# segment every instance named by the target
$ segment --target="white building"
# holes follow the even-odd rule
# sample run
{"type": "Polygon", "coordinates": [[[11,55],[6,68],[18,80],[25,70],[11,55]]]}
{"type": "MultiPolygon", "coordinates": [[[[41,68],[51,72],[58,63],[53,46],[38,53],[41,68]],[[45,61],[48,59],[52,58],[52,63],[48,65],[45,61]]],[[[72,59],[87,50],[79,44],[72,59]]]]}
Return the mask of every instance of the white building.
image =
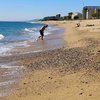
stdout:
{"type": "Polygon", "coordinates": [[[70,12],[68,15],[69,19],[75,20],[76,19],[82,19],[82,14],[77,12],[70,12]]]}

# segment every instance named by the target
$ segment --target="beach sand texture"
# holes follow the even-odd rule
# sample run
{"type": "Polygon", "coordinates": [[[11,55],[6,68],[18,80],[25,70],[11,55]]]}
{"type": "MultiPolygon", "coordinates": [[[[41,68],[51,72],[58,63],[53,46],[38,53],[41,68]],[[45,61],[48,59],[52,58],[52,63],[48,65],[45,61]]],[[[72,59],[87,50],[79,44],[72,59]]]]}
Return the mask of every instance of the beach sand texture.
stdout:
{"type": "Polygon", "coordinates": [[[45,23],[50,24],[54,24],[65,29],[63,39],[64,37],[65,43],[63,48],[61,48],[33,54],[30,54],[24,55],[23,59],[20,59],[19,63],[20,65],[24,65],[26,69],[25,74],[26,74],[24,78],[19,82],[19,87],[14,94],[12,94],[4,98],[1,98],[0,100],[100,100],[100,20],[79,20],[75,21],[52,21],[42,22],[45,23]],[[76,27],[76,23],[80,23],[80,27],[76,27]]]}

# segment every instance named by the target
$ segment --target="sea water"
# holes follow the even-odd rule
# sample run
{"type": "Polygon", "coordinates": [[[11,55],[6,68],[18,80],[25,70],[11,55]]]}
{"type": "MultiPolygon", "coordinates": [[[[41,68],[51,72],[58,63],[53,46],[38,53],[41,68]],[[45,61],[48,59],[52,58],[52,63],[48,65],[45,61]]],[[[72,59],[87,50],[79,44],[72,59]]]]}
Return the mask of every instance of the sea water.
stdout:
{"type": "MultiPolygon", "coordinates": [[[[44,25],[45,24],[39,23],[23,22],[0,22],[0,56],[2,56],[7,55],[9,51],[13,48],[17,46],[20,47],[26,46],[30,45],[28,44],[29,40],[31,42],[35,42],[38,38],[40,34],[39,31],[40,27],[44,25]]],[[[46,29],[45,34],[46,35],[53,33],[50,31],[57,30],[59,29],[55,27],[55,28],[51,26],[50,26],[46,29]]]]}

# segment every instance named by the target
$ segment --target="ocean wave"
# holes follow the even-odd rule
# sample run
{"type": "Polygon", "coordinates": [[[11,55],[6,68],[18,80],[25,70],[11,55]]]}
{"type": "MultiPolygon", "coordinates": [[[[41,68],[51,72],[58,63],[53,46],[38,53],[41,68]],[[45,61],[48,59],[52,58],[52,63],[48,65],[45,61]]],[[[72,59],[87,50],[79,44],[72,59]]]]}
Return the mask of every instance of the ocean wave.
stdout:
{"type": "Polygon", "coordinates": [[[25,31],[28,32],[35,32],[33,30],[26,28],[25,27],[25,31]]]}
{"type": "Polygon", "coordinates": [[[41,21],[33,21],[28,23],[34,23],[32,24],[37,23],[41,23],[41,21]]]}
{"type": "Polygon", "coordinates": [[[60,29],[61,28],[53,27],[48,27],[49,28],[46,30],[50,31],[55,31],[60,29]]]}
{"type": "Polygon", "coordinates": [[[53,34],[51,32],[47,31],[46,30],[45,35],[53,34]]]}
{"type": "Polygon", "coordinates": [[[0,35],[0,39],[3,39],[4,37],[1,33],[0,35]]]}

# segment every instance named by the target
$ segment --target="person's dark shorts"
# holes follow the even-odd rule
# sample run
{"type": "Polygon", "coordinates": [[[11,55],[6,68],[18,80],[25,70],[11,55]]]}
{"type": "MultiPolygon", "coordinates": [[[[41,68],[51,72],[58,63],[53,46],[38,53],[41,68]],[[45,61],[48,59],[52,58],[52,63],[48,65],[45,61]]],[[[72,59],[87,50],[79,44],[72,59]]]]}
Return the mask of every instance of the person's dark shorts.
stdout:
{"type": "Polygon", "coordinates": [[[40,35],[43,36],[44,36],[44,32],[40,30],[40,35]]]}

